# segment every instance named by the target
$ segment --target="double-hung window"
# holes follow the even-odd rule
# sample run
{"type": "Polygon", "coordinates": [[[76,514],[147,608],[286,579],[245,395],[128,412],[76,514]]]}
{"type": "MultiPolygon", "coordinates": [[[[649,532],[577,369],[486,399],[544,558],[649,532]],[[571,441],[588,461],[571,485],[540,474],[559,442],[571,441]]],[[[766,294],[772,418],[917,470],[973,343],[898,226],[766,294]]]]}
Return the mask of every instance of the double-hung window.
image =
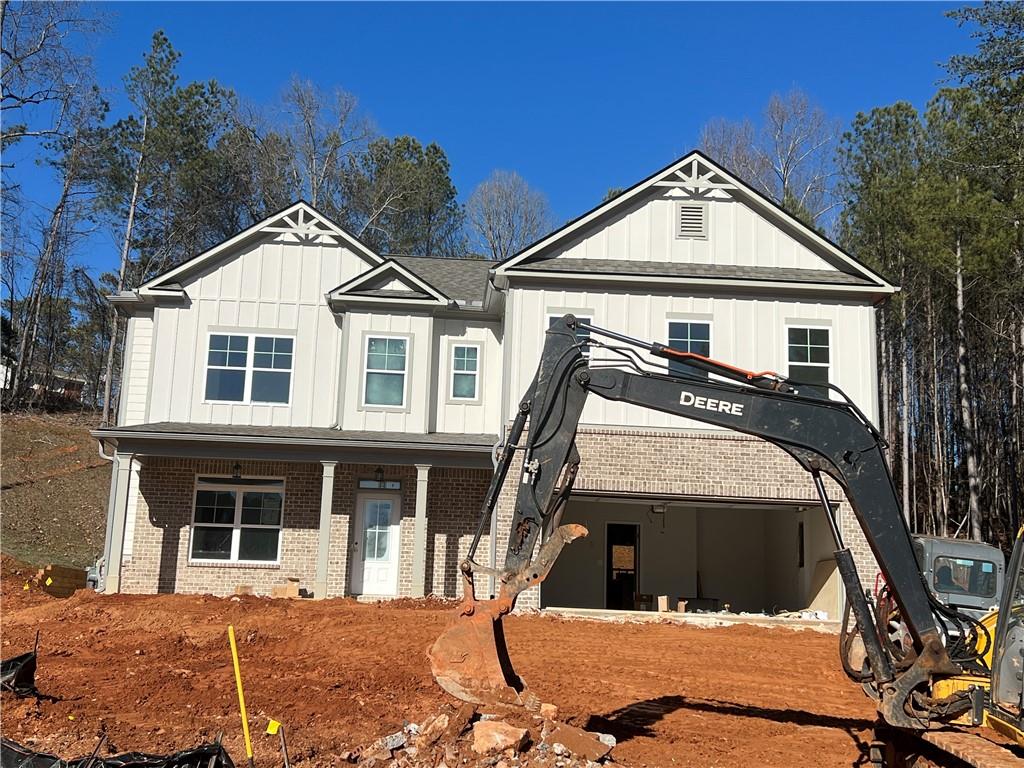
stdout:
{"type": "Polygon", "coordinates": [[[402,337],[372,337],[367,337],[365,364],[364,397],[364,405],[379,406],[401,407],[405,405],[406,380],[408,369],[408,340],[402,337]]]}
{"type": "Polygon", "coordinates": [[[212,333],[209,337],[205,393],[205,401],[222,402],[289,404],[293,363],[294,339],[290,337],[249,334],[230,334],[212,333]]]}
{"type": "MultiPolygon", "coordinates": [[[[710,357],[710,340],[711,326],[709,322],[674,320],[668,322],[668,344],[670,348],[699,355],[706,357],[710,357]]],[[[683,361],[669,361],[670,373],[708,379],[708,372],[696,368],[683,361]]]]}
{"type": "Polygon", "coordinates": [[[787,331],[787,349],[788,375],[794,382],[807,384],[826,397],[828,390],[821,386],[812,386],[827,384],[830,378],[830,329],[818,327],[800,327],[788,326],[787,331]]]}
{"type": "Polygon", "coordinates": [[[279,561],[280,542],[283,518],[284,480],[253,478],[242,479],[209,477],[198,477],[196,483],[189,559],[196,561],[275,563],[279,561]]]}
{"type": "Polygon", "coordinates": [[[451,400],[478,400],[479,389],[480,346],[476,345],[467,345],[460,344],[452,346],[452,363],[451,400]]]}

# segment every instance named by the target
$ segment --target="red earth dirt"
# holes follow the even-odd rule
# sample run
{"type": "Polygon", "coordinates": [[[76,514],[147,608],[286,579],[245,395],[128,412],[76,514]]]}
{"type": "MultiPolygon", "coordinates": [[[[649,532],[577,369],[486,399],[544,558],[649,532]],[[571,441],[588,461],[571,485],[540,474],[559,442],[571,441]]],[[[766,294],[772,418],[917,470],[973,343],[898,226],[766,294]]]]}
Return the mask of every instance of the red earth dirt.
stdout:
{"type": "MultiPolygon", "coordinates": [[[[108,734],[107,750],[168,753],[215,739],[220,732],[236,764],[245,761],[226,627],[235,625],[258,766],[278,765],[277,738],[263,734],[269,717],[285,723],[293,765],[341,765],[340,755],[432,715],[454,701],[433,682],[424,650],[450,619],[451,608],[434,601],[403,601],[398,604],[361,604],[345,598],[320,602],[252,597],[98,595],[84,590],[63,601],[23,587],[31,570],[3,558],[2,655],[5,659],[30,649],[37,629],[41,634],[37,686],[57,701],[3,697],[3,735],[35,749],[73,758],[91,752],[101,732],[108,734]]],[[[874,716],[873,706],[840,671],[834,634],[741,626],[708,628],[671,624],[619,624],[526,615],[506,619],[506,635],[517,669],[540,699],[559,706],[559,719],[617,737],[613,760],[627,766],[852,766],[862,758],[874,716]]]]}

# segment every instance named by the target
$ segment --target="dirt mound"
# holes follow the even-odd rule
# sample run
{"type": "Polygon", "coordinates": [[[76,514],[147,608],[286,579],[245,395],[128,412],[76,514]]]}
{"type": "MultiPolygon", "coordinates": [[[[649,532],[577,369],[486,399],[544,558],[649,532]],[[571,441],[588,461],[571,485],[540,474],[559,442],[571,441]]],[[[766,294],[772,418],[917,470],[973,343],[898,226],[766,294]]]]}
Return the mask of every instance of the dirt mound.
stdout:
{"type": "Polygon", "coordinates": [[[2,434],[0,461],[3,552],[38,565],[52,563],[87,567],[102,552],[106,509],[109,489],[110,463],[99,458],[96,441],[88,434],[97,424],[97,416],[75,414],[5,414],[0,423],[2,434]]]}
{"type": "MultiPolygon", "coordinates": [[[[258,765],[279,765],[277,737],[263,734],[270,717],[285,724],[292,763],[301,766],[340,764],[345,754],[361,755],[374,741],[418,724],[422,728],[456,702],[434,685],[424,651],[448,621],[450,609],[429,601],[408,601],[402,606],[365,605],[349,600],[314,601],[240,597],[98,595],[84,590],[63,601],[23,588],[16,564],[4,558],[2,656],[6,658],[30,649],[37,629],[41,632],[37,687],[57,701],[16,700],[4,694],[4,735],[35,749],[66,755],[89,754],[101,733],[109,735],[105,750],[167,753],[214,740],[220,734],[237,763],[245,762],[226,628],[235,625],[258,765]]],[[[848,766],[858,758],[874,714],[869,702],[840,674],[834,635],[748,627],[701,629],[689,626],[613,624],[518,615],[506,621],[511,657],[539,700],[556,704],[560,721],[615,737],[614,759],[617,764],[666,766],[676,762],[722,766],[788,766],[813,756],[816,766],[848,766]]],[[[509,755],[480,756],[473,752],[471,735],[439,741],[430,758],[445,757],[448,746],[471,763],[517,765],[509,755]]],[[[568,757],[534,748],[527,758],[531,765],[568,757]]],[[[534,744],[543,743],[543,723],[525,723],[534,744]]]]}

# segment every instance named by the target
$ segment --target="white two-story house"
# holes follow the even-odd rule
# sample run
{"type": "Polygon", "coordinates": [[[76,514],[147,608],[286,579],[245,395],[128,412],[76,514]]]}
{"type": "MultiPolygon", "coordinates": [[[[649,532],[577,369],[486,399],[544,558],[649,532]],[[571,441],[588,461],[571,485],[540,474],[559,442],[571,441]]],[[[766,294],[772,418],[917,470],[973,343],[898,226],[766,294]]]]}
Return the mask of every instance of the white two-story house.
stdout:
{"type": "MultiPolygon", "coordinates": [[[[570,313],[604,327],[732,363],[840,385],[872,420],[878,411],[874,308],[897,288],[791,216],[704,155],[693,152],[555,231],[503,263],[378,254],[302,201],[112,301],[129,316],[119,423],[93,433],[114,459],[105,550],[105,591],[230,593],[243,584],[262,594],[291,577],[312,597],[458,595],[457,564],[469,545],[492,469],[492,456],[533,375],[550,319],[570,313]]],[[[832,540],[809,477],[782,451],[761,440],[636,407],[592,398],[586,407],[577,440],[583,463],[564,520],[586,524],[591,535],[568,546],[547,582],[520,598],[526,605],[634,609],[656,594],[734,610],[839,609],[832,540]]],[[[508,482],[477,558],[492,562],[503,558],[514,493],[508,482]]],[[[839,507],[839,519],[866,579],[875,567],[848,504],[839,507]]]]}

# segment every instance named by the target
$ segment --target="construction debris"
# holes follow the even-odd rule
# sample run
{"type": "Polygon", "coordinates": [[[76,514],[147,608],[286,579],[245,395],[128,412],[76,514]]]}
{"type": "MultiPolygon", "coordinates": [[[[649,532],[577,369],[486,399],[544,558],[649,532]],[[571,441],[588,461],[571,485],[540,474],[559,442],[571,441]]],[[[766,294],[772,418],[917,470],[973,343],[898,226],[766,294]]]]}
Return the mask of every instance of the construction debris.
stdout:
{"type": "Polygon", "coordinates": [[[39,570],[34,579],[38,587],[51,596],[61,598],[70,597],[74,592],[87,586],[87,573],[84,569],[76,568],[71,568],[50,564],[39,570]]]}
{"type": "Polygon", "coordinates": [[[464,704],[457,708],[450,706],[419,723],[408,723],[403,729],[343,755],[343,759],[364,768],[403,766],[407,768],[434,768],[442,765],[454,768],[458,765],[490,765],[503,768],[516,768],[526,765],[557,768],[589,768],[611,762],[610,754],[616,739],[606,734],[592,733],[565,723],[552,721],[539,714],[530,714],[519,709],[500,714],[481,714],[473,707],[464,704]]]}
{"type": "Polygon", "coordinates": [[[284,584],[279,585],[272,587],[271,593],[271,597],[276,598],[296,598],[300,597],[299,579],[289,577],[284,584]]]}

